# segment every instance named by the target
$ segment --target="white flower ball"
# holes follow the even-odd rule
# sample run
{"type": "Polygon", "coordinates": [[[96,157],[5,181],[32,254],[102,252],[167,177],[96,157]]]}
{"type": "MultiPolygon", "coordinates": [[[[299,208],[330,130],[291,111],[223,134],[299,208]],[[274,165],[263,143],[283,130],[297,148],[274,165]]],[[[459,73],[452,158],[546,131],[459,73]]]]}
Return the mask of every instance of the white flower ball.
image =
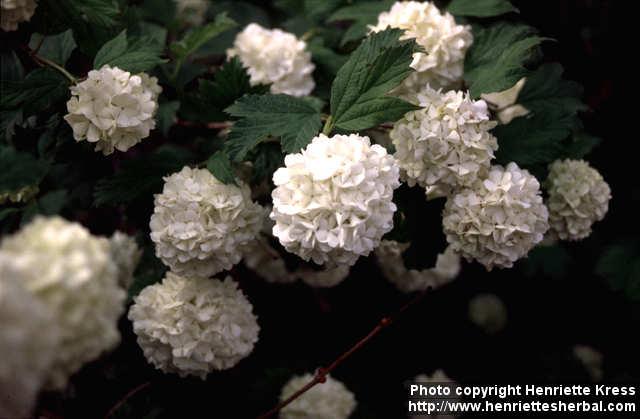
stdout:
{"type": "MultiPolygon", "coordinates": [[[[325,383],[319,383],[303,394],[281,410],[280,415],[280,419],[346,419],[352,414],[356,407],[356,401],[353,393],[341,382],[327,375],[325,383]]],[[[281,401],[285,400],[313,379],[313,375],[308,373],[300,376],[294,376],[286,383],[281,392],[280,397],[281,401]]]]}
{"type": "Polygon", "coordinates": [[[399,186],[399,169],[394,159],[380,145],[371,145],[369,138],[353,134],[328,137],[320,133],[301,153],[290,154],[285,157],[285,167],[281,167],[274,173],[273,180],[276,187],[272,193],[273,209],[270,216],[275,222],[273,233],[286,250],[299,256],[307,261],[311,259],[317,264],[340,265],[353,265],[359,257],[368,255],[379,243],[383,235],[393,228],[393,217],[396,207],[392,200],[394,189],[399,186]]]}
{"type": "Polygon", "coordinates": [[[611,197],[611,192],[610,188],[598,171],[583,160],[573,160],[568,159],[556,161],[550,165],[550,171],[546,183],[548,194],[547,205],[549,209],[549,221],[552,233],[563,240],[579,240],[588,237],[591,233],[591,228],[594,223],[603,219],[608,210],[608,204],[611,197]]]}
{"type": "Polygon", "coordinates": [[[117,230],[110,238],[110,246],[112,261],[116,264],[118,271],[118,284],[126,290],[129,288],[133,281],[133,274],[142,255],[142,249],[139,248],[134,238],[117,230]]]}
{"type": "Polygon", "coordinates": [[[539,181],[526,170],[521,169],[514,163],[510,163],[507,167],[493,166],[485,180],[479,180],[470,188],[463,189],[448,198],[443,213],[443,228],[449,242],[454,250],[469,260],[474,259],[490,270],[494,267],[505,268],[512,267],[515,261],[525,256],[538,243],[542,240],[548,228],[548,211],[542,200],[539,181]]]}
{"type": "Polygon", "coordinates": [[[573,354],[580,362],[583,365],[593,382],[601,382],[604,375],[603,366],[603,356],[601,352],[590,346],[577,344],[573,348],[573,354]]]}
{"type": "MultiPolygon", "coordinates": [[[[45,380],[54,357],[60,335],[56,324],[51,322],[51,313],[47,307],[23,287],[16,279],[3,275],[0,279],[0,418],[13,418],[30,417],[39,392],[45,380]]],[[[5,270],[0,266],[0,272],[5,270]]],[[[0,263],[7,263],[1,259],[0,263]]]]}
{"type": "Polygon", "coordinates": [[[246,266],[269,283],[292,283],[297,280],[297,276],[288,270],[284,260],[280,255],[276,249],[271,246],[266,238],[260,237],[254,241],[247,245],[244,255],[243,260],[246,266]]]}
{"type": "Polygon", "coordinates": [[[268,282],[273,283],[293,283],[299,279],[309,286],[326,288],[335,286],[342,282],[348,275],[350,271],[349,267],[344,265],[333,267],[324,266],[317,269],[305,268],[299,268],[292,271],[289,270],[284,260],[275,248],[270,245],[266,239],[261,237],[250,244],[245,252],[244,261],[246,266],[268,282]]]}
{"type": "Polygon", "coordinates": [[[249,355],[258,339],[259,328],[256,317],[252,312],[252,305],[238,288],[236,283],[228,276],[225,280],[198,278],[185,278],[169,272],[161,283],[146,287],[135,299],[128,316],[133,323],[133,329],[137,336],[137,340],[148,361],[165,373],[176,373],[183,377],[189,375],[198,376],[203,379],[212,371],[231,368],[244,358],[249,355]]]}
{"type": "Polygon", "coordinates": [[[306,46],[305,42],[296,38],[293,34],[277,29],[269,30],[255,23],[251,23],[237,35],[233,47],[226,52],[228,57],[238,56],[243,65],[248,69],[251,84],[271,84],[270,91],[275,94],[281,93],[299,97],[309,95],[315,86],[312,74],[315,67],[311,60],[311,54],[305,50],[306,46]]]}
{"type": "Polygon", "coordinates": [[[176,11],[179,17],[185,22],[192,26],[197,26],[202,24],[206,17],[206,13],[210,2],[206,0],[176,0],[176,11]]]}
{"type": "Polygon", "coordinates": [[[112,154],[115,149],[124,152],[148,136],[155,125],[155,114],[158,108],[158,97],[162,90],[155,77],[150,77],[144,73],[133,75],[116,67],[105,65],[99,70],[90,71],[86,79],[78,83],[70,88],[72,97],[67,103],[68,114],[64,118],[72,128],[75,140],[80,141],[86,140],[96,144],[95,151],[102,151],[104,155],[112,154]]]}
{"type": "Polygon", "coordinates": [[[116,346],[120,339],[117,322],[124,309],[125,292],[118,286],[118,272],[111,256],[109,240],[91,235],[82,225],[69,222],[59,217],[38,217],[18,233],[5,239],[0,247],[0,276],[16,279],[49,310],[51,324],[58,327],[61,335],[53,363],[49,371],[48,387],[59,389],[65,386],[70,375],[74,374],[86,363],[97,359],[103,352],[116,346]]]}
{"type": "Polygon", "coordinates": [[[425,52],[414,53],[411,67],[416,70],[403,83],[400,90],[406,92],[417,91],[428,85],[435,89],[442,88],[446,89],[459,87],[461,83],[464,69],[464,59],[467,50],[473,42],[471,27],[467,25],[457,25],[452,15],[447,12],[441,13],[432,2],[402,1],[395,3],[389,11],[380,14],[376,25],[369,28],[374,32],[380,32],[389,27],[403,29],[404,33],[400,39],[414,39],[418,45],[424,48],[425,52]]]}
{"type": "Polygon", "coordinates": [[[29,21],[33,15],[37,6],[37,2],[34,0],[0,0],[0,27],[4,31],[16,31],[19,23],[29,21]]]}
{"type": "Polygon", "coordinates": [[[498,147],[496,138],[489,132],[497,123],[490,121],[486,103],[482,100],[476,101],[471,100],[468,94],[458,91],[443,93],[427,87],[415,95],[415,103],[423,108],[409,113],[395,123],[389,135],[396,150],[394,155],[409,185],[418,184],[426,189],[428,195],[445,195],[455,188],[469,186],[480,176],[486,173],[498,147]]]}
{"type": "Polygon", "coordinates": [[[409,246],[409,243],[401,243],[390,240],[383,240],[380,245],[374,250],[383,275],[401,291],[406,292],[422,291],[430,287],[434,289],[446,284],[455,279],[459,273],[461,267],[460,258],[453,250],[451,246],[447,247],[444,252],[438,255],[435,267],[423,270],[409,269],[405,267],[402,255],[409,246]]]}
{"type": "Polygon", "coordinates": [[[507,308],[503,301],[494,294],[485,293],[474,296],[469,303],[469,318],[473,323],[489,334],[494,334],[502,330],[505,326],[507,322],[507,308]]]}
{"type": "Polygon", "coordinates": [[[256,237],[260,230],[264,216],[262,207],[251,200],[251,191],[247,185],[238,180],[238,185],[220,183],[207,169],[193,169],[185,166],[181,171],[166,177],[163,192],[155,196],[155,209],[150,221],[151,237],[156,246],[156,255],[177,274],[193,277],[209,277],[230,268],[241,260],[245,246],[256,237]]]}
{"type": "Polygon", "coordinates": [[[488,103],[490,108],[496,113],[497,118],[501,124],[508,124],[515,118],[529,114],[529,110],[523,106],[516,103],[520,92],[526,83],[526,78],[521,78],[515,85],[508,89],[498,92],[481,94],[481,97],[488,103]]]}

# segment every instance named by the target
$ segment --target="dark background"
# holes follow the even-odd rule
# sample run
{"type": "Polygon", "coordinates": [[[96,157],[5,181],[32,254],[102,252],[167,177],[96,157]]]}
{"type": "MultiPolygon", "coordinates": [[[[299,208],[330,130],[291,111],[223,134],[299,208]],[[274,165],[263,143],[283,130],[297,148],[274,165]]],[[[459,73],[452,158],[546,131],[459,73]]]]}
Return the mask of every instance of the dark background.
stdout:
{"type": "MultiPolygon", "coordinates": [[[[633,35],[620,39],[612,34],[619,21],[615,18],[629,2],[564,0],[560,1],[514,1],[522,13],[515,17],[539,29],[542,35],[556,39],[543,45],[545,60],[561,62],[566,70],[565,77],[579,82],[585,87],[585,100],[592,110],[582,116],[588,131],[604,140],[588,158],[611,185],[613,197],[607,217],[595,225],[593,236],[579,243],[563,243],[565,274],[541,266],[539,258],[521,262],[513,269],[486,273],[478,264],[464,264],[462,273],[454,282],[430,294],[339,367],[333,375],[347,385],[359,401],[354,418],[404,418],[406,396],[402,381],[441,368],[457,382],[515,383],[556,382],[574,383],[588,382],[588,375],[572,354],[574,344],[589,344],[604,354],[605,381],[640,382],[639,304],[612,290],[605,279],[593,272],[604,248],[625,238],[638,238],[638,177],[633,152],[623,153],[622,142],[629,152],[636,137],[634,120],[622,117],[623,104],[620,92],[628,83],[620,69],[630,65],[633,35]],[[468,301],[479,292],[493,292],[502,298],[508,307],[508,325],[501,333],[490,337],[468,321],[468,301]],[[623,57],[614,46],[621,45],[627,52],[623,57]]],[[[261,328],[260,339],[251,356],[229,371],[211,374],[207,382],[158,373],[145,360],[126,319],[122,321],[123,345],[113,353],[87,367],[75,377],[66,395],[45,395],[38,411],[48,417],[100,418],[127,393],[139,385],[150,383],[117,411],[114,417],[206,417],[235,418],[252,417],[276,404],[282,385],[295,373],[310,372],[329,363],[368,332],[384,316],[395,312],[414,296],[400,293],[380,275],[372,257],[358,262],[348,280],[333,289],[315,290],[302,285],[282,286],[267,284],[240,265],[233,273],[254,306],[261,328]]],[[[436,225],[441,221],[436,207],[431,218],[436,225]]]]}

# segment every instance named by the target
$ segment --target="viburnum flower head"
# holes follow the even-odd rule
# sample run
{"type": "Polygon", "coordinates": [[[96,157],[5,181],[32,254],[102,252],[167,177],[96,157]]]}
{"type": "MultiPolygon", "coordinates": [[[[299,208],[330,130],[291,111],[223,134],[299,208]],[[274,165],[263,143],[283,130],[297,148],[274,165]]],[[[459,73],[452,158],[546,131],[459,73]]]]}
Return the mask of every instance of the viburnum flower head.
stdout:
{"type": "Polygon", "coordinates": [[[231,368],[251,353],[258,338],[259,327],[251,304],[237,287],[236,283],[228,276],[225,280],[198,278],[187,278],[168,272],[162,282],[147,287],[136,297],[128,315],[133,324],[133,329],[137,336],[137,340],[147,360],[157,368],[167,373],[176,373],[181,376],[194,375],[204,379],[209,372],[231,368]]]}
{"type": "Polygon", "coordinates": [[[76,141],[88,141],[96,144],[95,151],[102,151],[104,155],[112,154],[114,150],[125,151],[149,136],[150,132],[155,126],[155,114],[158,108],[158,97],[162,90],[155,77],[151,77],[144,73],[134,75],[119,68],[106,65],[100,69],[90,71],[86,79],[70,87],[72,97],[67,103],[68,114],[63,118],[71,125],[76,141]]]}
{"type": "Polygon", "coordinates": [[[268,240],[262,237],[250,243],[244,254],[244,262],[247,267],[252,270],[260,277],[271,283],[293,283],[299,279],[309,286],[319,288],[329,288],[337,285],[347,278],[350,271],[349,266],[340,265],[333,267],[324,266],[319,269],[314,269],[306,267],[299,267],[291,271],[287,266],[285,261],[276,249],[269,244],[268,240]]]}
{"type": "Polygon", "coordinates": [[[467,25],[457,25],[453,16],[447,12],[443,13],[431,2],[401,1],[393,4],[390,10],[379,15],[377,24],[369,28],[374,32],[380,32],[390,27],[405,30],[401,40],[414,39],[419,46],[423,47],[424,52],[414,52],[411,67],[416,70],[403,83],[399,92],[410,92],[419,90],[427,84],[436,89],[441,88],[449,89],[459,87],[463,74],[465,53],[473,42],[471,27],[467,25]]]}
{"type": "Polygon", "coordinates": [[[5,238],[0,247],[0,278],[8,278],[16,280],[40,302],[47,307],[51,327],[57,327],[60,332],[60,341],[56,349],[53,363],[49,369],[48,387],[61,389],[65,386],[69,376],[77,371],[86,363],[94,360],[105,351],[115,347],[120,339],[116,322],[124,310],[125,293],[118,285],[118,271],[111,257],[109,241],[92,235],[81,225],[67,221],[59,217],[38,217],[13,236],[5,238]]]}
{"type": "Polygon", "coordinates": [[[312,73],[315,67],[311,60],[311,55],[306,49],[306,43],[296,38],[293,34],[285,32],[279,29],[267,29],[255,23],[251,23],[237,35],[233,47],[226,52],[228,57],[238,56],[243,65],[248,71],[252,85],[261,84],[271,84],[270,91],[275,94],[281,93],[299,97],[309,95],[315,86],[312,73]]]}
{"type": "Polygon", "coordinates": [[[206,13],[210,2],[207,0],[176,0],[176,10],[179,17],[185,22],[193,26],[197,26],[202,24],[206,17],[206,13]]]}
{"type": "Polygon", "coordinates": [[[550,165],[550,171],[546,183],[548,194],[547,205],[549,209],[549,219],[552,235],[564,240],[580,240],[590,235],[592,224],[603,219],[608,210],[608,204],[611,197],[611,191],[609,186],[598,171],[590,166],[586,161],[566,159],[556,161],[550,165]]]}
{"type": "Polygon", "coordinates": [[[402,292],[411,292],[424,290],[430,287],[435,289],[452,281],[457,277],[461,269],[460,256],[449,246],[441,253],[437,255],[436,263],[433,268],[419,270],[406,268],[402,255],[410,245],[409,243],[400,243],[396,241],[388,240],[383,240],[380,245],[374,250],[381,270],[384,276],[402,292]]]}
{"type": "Polygon", "coordinates": [[[389,135],[396,150],[394,155],[409,185],[418,184],[426,189],[428,195],[447,195],[452,189],[471,185],[480,176],[486,173],[498,147],[496,138],[489,132],[497,123],[490,121],[486,103],[482,100],[474,101],[470,99],[469,94],[459,91],[439,92],[427,86],[415,95],[414,102],[423,108],[409,113],[395,123],[389,135]]]}
{"type": "Polygon", "coordinates": [[[134,238],[117,230],[110,238],[110,248],[113,262],[116,266],[118,270],[118,282],[124,289],[128,289],[133,281],[133,275],[137,265],[142,255],[142,251],[138,246],[134,238]]]}
{"type": "Polygon", "coordinates": [[[299,256],[305,260],[313,260],[316,264],[341,265],[353,265],[359,257],[368,255],[380,242],[383,235],[393,228],[393,217],[396,207],[392,200],[394,189],[399,186],[399,169],[393,157],[380,145],[371,145],[369,138],[354,134],[329,137],[320,133],[302,152],[286,155],[285,165],[274,173],[273,180],[276,187],[272,193],[273,209],[270,216],[275,222],[273,233],[286,250],[299,256]]]}
{"type": "Polygon", "coordinates": [[[497,295],[489,293],[482,293],[475,296],[470,300],[468,309],[470,320],[488,334],[494,334],[504,329],[507,322],[508,312],[506,305],[497,295]]]}
{"type": "MultiPolygon", "coordinates": [[[[356,401],[352,392],[341,382],[327,375],[324,383],[317,384],[289,404],[280,411],[280,419],[346,419],[352,414],[356,407],[356,401]]],[[[285,400],[313,379],[313,375],[308,373],[300,376],[294,376],[286,383],[281,392],[280,397],[281,401],[285,400]]]]}
{"type": "Polygon", "coordinates": [[[0,26],[3,31],[16,31],[19,23],[29,21],[33,15],[37,6],[36,0],[0,0],[0,26]]]}
{"type": "MultiPolygon", "coordinates": [[[[39,392],[47,377],[48,370],[53,360],[60,335],[57,325],[50,322],[51,314],[48,308],[31,293],[25,289],[19,281],[6,275],[0,275],[0,418],[25,418],[30,417],[39,392]]],[[[0,266],[0,273],[4,270],[0,266]]]]}
{"type": "Polygon", "coordinates": [[[443,228],[449,242],[454,250],[469,260],[474,259],[490,270],[494,267],[505,268],[512,267],[515,261],[525,256],[538,243],[542,240],[548,228],[548,211],[542,200],[539,181],[526,170],[521,169],[513,162],[504,167],[493,165],[486,179],[476,181],[472,187],[462,189],[447,199],[443,213],[443,228]]]}
{"type": "Polygon", "coordinates": [[[259,233],[263,218],[263,208],[251,200],[251,191],[247,185],[237,179],[237,185],[222,183],[206,169],[193,169],[185,167],[180,171],[166,177],[163,192],[155,196],[155,209],[150,221],[151,239],[155,243],[157,256],[176,273],[190,277],[208,277],[230,268],[241,260],[244,248],[259,233]]]}

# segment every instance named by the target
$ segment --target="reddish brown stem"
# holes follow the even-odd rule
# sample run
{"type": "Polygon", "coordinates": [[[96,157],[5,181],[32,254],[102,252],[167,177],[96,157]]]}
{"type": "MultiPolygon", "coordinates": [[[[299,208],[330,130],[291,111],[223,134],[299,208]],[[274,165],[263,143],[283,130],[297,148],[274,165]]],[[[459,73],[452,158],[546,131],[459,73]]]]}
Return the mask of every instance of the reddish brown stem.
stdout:
{"type": "Polygon", "coordinates": [[[423,291],[414,298],[403,305],[393,316],[383,317],[370,332],[353,345],[353,346],[339,356],[326,368],[318,368],[312,380],[289,397],[276,405],[275,407],[259,416],[258,419],[267,419],[272,417],[285,407],[317,384],[322,383],[326,381],[326,376],[378,334],[381,330],[390,325],[403,313],[412,306],[422,301],[431,288],[423,291]]]}
{"type": "Polygon", "coordinates": [[[180,119],[176,119],[176,124],[181,126],[188,127],[203,128],[219,130],[228,128],[233,124],[229,121],[219,122],[201,123],[192,121],[188,121],[180,119]]]}
{"type": "Polygon", "coordinates": [[[104,418],[107,419],[113,416],[114,413],[129,399],[141,391],[145,389],[151,385],[151,382],[146,382],[137,386],[131,390],[111,408],[106,414],[104,418]]]}

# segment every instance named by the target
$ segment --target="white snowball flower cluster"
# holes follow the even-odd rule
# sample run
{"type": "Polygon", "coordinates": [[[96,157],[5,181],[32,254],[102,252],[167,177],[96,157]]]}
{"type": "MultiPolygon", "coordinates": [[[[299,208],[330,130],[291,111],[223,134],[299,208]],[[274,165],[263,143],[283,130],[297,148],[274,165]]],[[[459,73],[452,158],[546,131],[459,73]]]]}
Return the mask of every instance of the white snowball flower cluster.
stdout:
{"type": "Polygon", "coordinates": [[[15,418],[30,417],[38,394],[47,376],[48,369],[53,361],[59,337],[59,331],[55,324],[50,324],[50,311],[15,279],[2,275],[0,281],[0,418],[15,418]]]}
{"type": "Polygon", "coordinates": [[[175,273],[191,277],[208,277],[229,269],[241,260],[244,247],[258,235],[264,216],[263,208],[251,200],[251,191],[247,185],[238,180],[238,186],[221,182],[206,169],[193,169],[185,167],[180,171],[166,177],[163,192],[155,196],[155,209],[150,221],[151,237],[156,247],[156,255],[175,273]]]}
{"type": "Polygon", "coordinates": [[[67,103],[68,114],[64,118],[72,127],[75,140],[80,141],[86,140],[96,144],[95,151],[102,151],[104,155],[112,154],[114,150],[125,151],[149,136],[150,132],[155,126],[155,114],[158,108],[158,97],[162,90],[155,77],[151,77],[144,73],[133,75],[116,67],[105,65],[101,69],[90,71],[86,79],[70,87],[72,97],[67,103]]]}
{"type": "Polygon", "coordinates": [[[494,267],[506,268],[511,267],[515,261],[525,256],[538,243],[542,240],[548,228],[548,211],[542,200],[539,181],[526,170],[521,169],[514,163],[510,163],[507,167],[493,166],[485,180],[477,180],[473,187],[460,190],[454,195],[448,198],[443,213],[443,228],[448,240],[454,250],[469,260],[474,259],[490,270],[494,267]]]}
{"type": "MultiPolygon", "coordinates": [[[[324,383],[317,384],[281,410],[280,415],[280,419],[346,419],[352,414],[356,407],[356,402],[354,394],[341,382],[327,375],[324,383]]],[[[313,375],[309,373],[299,376],[294,376],[286,383],[281,392],[280,397],[281,401],[285,400],[313,379],[313,375]]]]}
{"type": "Polygon", "coordinates": [[[488,293],[484,293],[474,296],[469,303],[469,319],[488,334],[494,334],[502,330],[505,326],[507,322],[507,309],[503,301],[497,295],[488,293]]]}
{"type": "MultiPolygon", "coordinates": [[[[445,385],[452,390],[451,391],[452,396],[444,397],[443,399],[433,398],[428,401],[435,402],[444,403],[445,400],[452,403],[460,401],[460,397],[453,395],[455,394],[453,387],[457,385],[457,383],[448,377],[442,369],[438,369],[430,375],[426,374],[420,374],[414,377],[413,381],[418,383],[429,384],[436,384],[445,385]]],[[[441,413],[433,413],[429,415],[424,414],[418,415],[409,415],[409,419],[436,418],[452,418],[460,417],[457,415],[453,415],[452,412],[443,412],[441,413]]]]}
{"type": "Polygon", "coordinates": [[[69,377],[87,363],[99,357],[103,352],[116,346],[120,339],[116,322],[124,310],[125,293],[117,284],[118,271],[111,258],[109,240],[92,235],[79,224],[69,222],[59,217],[38,217],[16,234],[5,239],[0,247],[0,277],[15,278],[48,309],[51,323],[59,328],[61,337],[53,363],[49,370],[48,387],[63,388],[69,377]]]}
{"type": "Polygon", "coordinates": [[[16,31],[19,23],[29,21],[33,15],[37,6],[37,2],[34,0],[0,0],[0,27],[4,31],[16,31]]]}
{"type": "Polygon", "coordinates": [[[274,173],[273,180],[276,187],[272,193],[273,209],[270,216],[275,222],[273,233],[288,252],[296,254],[307,261],[311,259],[317,264],[340,265],[353,265],[360,256],[366,256],[379,244],[381,237],[393,228],[393,217],[396,207],[392,200],[394,189],[399,186],[399,169],[394,159],[380,145],[371,145],[369,138],[353,134],[328,137],[320,133],[301,153],[290,154],[285,157],[285,167],[281,167],[274,173]]]}
{"type": "Polygon", "coordinates": [[[409,269],[405,267],[402,255],[409,246],[409,243],[401,243],[390,240],[383,240],[380,245],[375,250],[375,254],[378,260],[378,263],[384,276],[400,290],[404,292],[411,292],[424,290],[430,287],[435,289],[450,282],[458,276],[460,269],[460,257],[453,250],[451,246],[447,247],[444,252],[438,255],[435,267],[423,270],[409,269]]]}
{"type": "Polygon", "coordinates": [[[529,114],[529,110],[523,106],[516,103],[520,92],[526,83],[526,78],[521,78],[515,85],[510,88],[500,92],[488,93],[482,94],[481,97],[488,103],[490,108],[495,112],[497,117],[501,124],[508,124],[515,118],[529,114]]]}
{"type": "Polygon", "coordinates": [[[139,248],[134,238],[117,230],[110,238],[110,248],[113,263],[117,266],[118,272],[118,282],[123,289],[128,289],[133,281],[133,275],[142,254],[142,249],[139,248]]]}
{"type": "Polygon", "coordinates": [[[404,33],[401,39],[414,39],[418,45],[424,48],[425,52],[414,53],[411,67],[416,70],[403,83],[399,92],[408,92],[420,90],[427,84],[436,89],[441,88],[449,89],[458,87],[462,79],[464,67],[464,59],[467,50],[473,42],[473,37],[470,26],[456,24],[453,16],[447,12],[441,13],[432,2],[402,1],[395,3],[389,11],[380,14],[376,25],[369,28],[374,32],[382,31],[389,27],[403,29],[404,33]]]}
{"type": "Polygon", "coordinates": [[[255,273],[270,283],[291,283],[300,280],[312,287],[332,287],[342,282],[348,275],[350,271],[349,266],[341,265],[332,268],[324,266],[318,269],[304,268],[300,268],[290,271],[285,262],[277,250],[272,247],[265,238],[261,237],[248,246],[243,259],[247,267],[254,271],[255,273]]]}
{"type": "Polygon", "coordinates": [[[200,25],[204,22],[209,4],[208,0],[176,0],[176,10],[179,17],[191,26],[196,26],[200,25]]]}
{"type": "Polygon", "coordinates": [[[552,234],[563,240],[580,240],[590,235],[593,223],[603,219],[608,210],[608,204],[611,197],[611,191],[609,186],[598,171],[590,166],[585,160],[557,160],[550,165],[550,171],[545,185],[548,193],[547,205],[549,209],[549,220],[552,234]]]}
{"type": "Polygon", "coordinates": [[[603,357],[602,353],[592,347],[585,345],[579,345],[581,344],[573,346],[573,354],[581,363],[584,366],[593,382],[597,382],[601,381],[604,375],[603,368],[603,357]]]}
{"type": "Polygon", "coordinates": [[[306,43],[296,38],[293,34],[277,29],[269,30],[255,23],[251,23],[237,35],[233,47],[226,52],[228,57],[238,56],[243,65],[248,69],[251,84],[271,84],[270,91],[275,94],[281,93],[299,97],[309,95],[315,86],[312,74],[315,67],[311,60],[311,55],[306,49],[306,43]]]}
{"type": "Polygon", "coordinates": [[[496,138],[489,132],[497,123],[490,121],[486,103],[482,100],[476,101],[471,100],[468,94],[460,91],[450,91],[444,94],[427,86],[415,95],[415,103],[423,108],[409,113],[395,123],[389,134],[396,151],[394,155],[402,171],[403,176],[412,187],[416,183],[425,187],[428,195],[446,195],[454,188],[472,185],[475,180],[487,171],[498,147],[496,138]]]}
{"type": "Polygon", "coordinates": [[[259,326],[251,304],[237,287],[236,283],[229,277],[224,280],[200,278],[185,278],[169,272],[161,283],[146,287],[135,299],[127,317],[133,322],[134,332],[147,360],[157,368],[167,373],[176,373],[181,376],[194,375],[204,379],[210,371],[230,368],[249,355],[258,339],[259,326]]]}

